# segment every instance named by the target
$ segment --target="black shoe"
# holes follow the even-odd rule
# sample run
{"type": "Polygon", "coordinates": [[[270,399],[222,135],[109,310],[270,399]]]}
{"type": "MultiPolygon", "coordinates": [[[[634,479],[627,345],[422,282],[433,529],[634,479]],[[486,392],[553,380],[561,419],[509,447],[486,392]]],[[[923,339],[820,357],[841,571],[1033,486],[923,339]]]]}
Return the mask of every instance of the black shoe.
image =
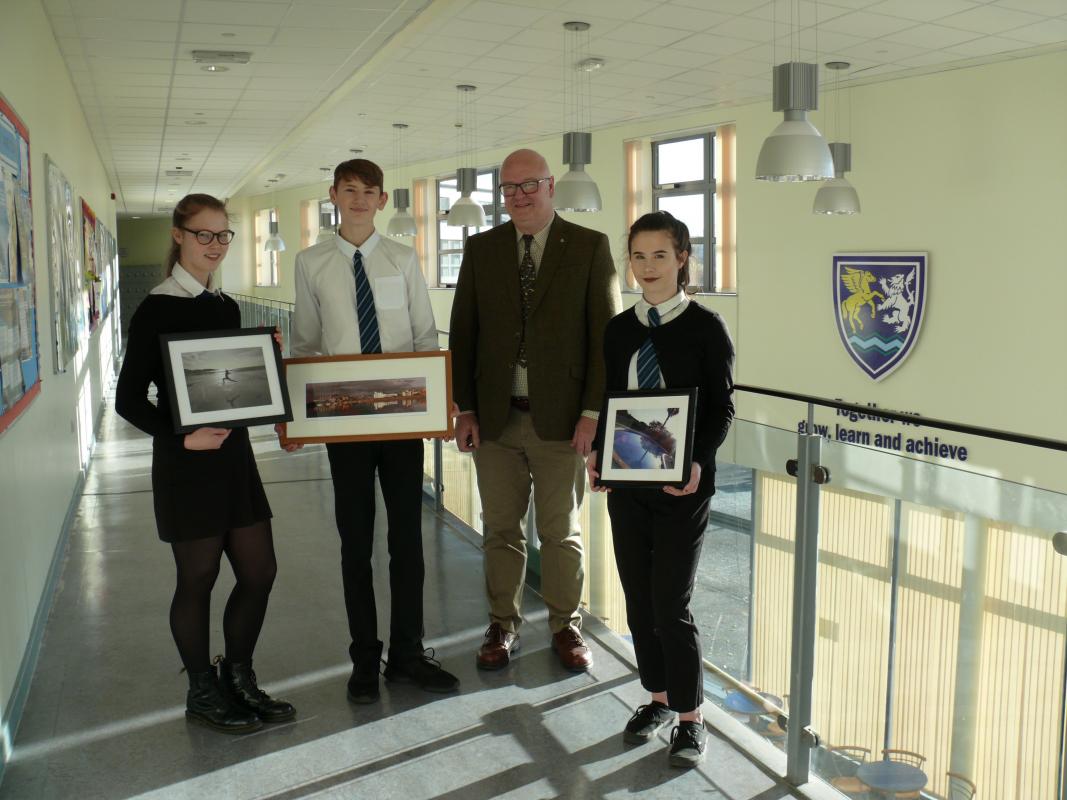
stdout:
{"type": "Polygon", "coordinates": [[[624,732],[624,741],[631,744],[643,744],[649,742],[663,726],[670,722],[675,714],[665,705],[655,700],[648,704],[639,706],[625,727],[624,732]]]}
{"type": "Polygon", "coordinates": [[[254,731],[262,727],[263,723],[255,713],[235,704],[221,689],[215,668],[213,665],[209,670],[188,673],[190,686],[188,691],[186,714],[187,719],[217,731],[233,734],[240,734],[254,731]]]}
{"type": "Polygon", "coordinates": [[[680,721],[678,725],[672,730],[669,762],[671,766],[687,768],[695,767],[704,761],[707,738],[707,733],[702,723],[687,721],[680,721]]]}
{"type": "Polygon", "coordinates": [[[219,680],[221,689],[235,705],[255,713],[263,722],[270,723],[286,721],[295,717],[295,709],[289,702],[273,699],[258,687],[255,673],[251,661],[240,663],[230,661],[226,659],[219,659],[219,680]]]}
{"type": "Polygon", "coordinates": [[[382,642],[377,642],[375,647],[365,651],[357,652],[350,648],[354,663],[352,674],[348,682],[347,691],[347,697],[349,701],[358,704],[370,704],[378,701],[380,696],[379,685],[379,675],[381,668],[381,663],[382,642]]]}
{"type": "Polygon", "coordinates": [[[387,663],[384,674],[387,681],[413,683],[423,690],[442,693],[454,692],[460,683],[456,677],[442,668],[439,662],[433,658],[434,650],[431,648],[423,653],[400,661],[392,659],[387,663]]]}

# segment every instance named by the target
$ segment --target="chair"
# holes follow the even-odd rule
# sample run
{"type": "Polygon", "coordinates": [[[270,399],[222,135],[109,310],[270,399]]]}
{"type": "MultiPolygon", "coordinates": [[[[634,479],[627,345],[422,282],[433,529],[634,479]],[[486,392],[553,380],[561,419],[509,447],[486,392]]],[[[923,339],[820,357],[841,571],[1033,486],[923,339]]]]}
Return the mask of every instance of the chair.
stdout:
{"type": "Polygon", "coordinates": [[[972,781],[965,777],[956,773],[948,772],[946,774],[948,781],[948,796],[947,800],[972,800],[976,797],[977,791],[976,785],[972,781]]]}
{"type": "Polygon", "coordinates": [[[858,746],[834,746],[827,749],[829,756],[827,763],[829,780],[830,785],[846,796],[856,798],[866,797],[870,788],[855,776],[860,765],[868,761],[871,753],[869,748],[858,746]]]}
{"type": "MultiPolygon", "coordinates": [[[[922,769],[927,757],[916,752],[893,748],[885,748],[882,752],[885,759],[908,764],[917,768],[922,769]]],[[[895,793],[894,797],[898,800],[920,800],[921,796],[921,790],[920,791],[895,793]]]]}

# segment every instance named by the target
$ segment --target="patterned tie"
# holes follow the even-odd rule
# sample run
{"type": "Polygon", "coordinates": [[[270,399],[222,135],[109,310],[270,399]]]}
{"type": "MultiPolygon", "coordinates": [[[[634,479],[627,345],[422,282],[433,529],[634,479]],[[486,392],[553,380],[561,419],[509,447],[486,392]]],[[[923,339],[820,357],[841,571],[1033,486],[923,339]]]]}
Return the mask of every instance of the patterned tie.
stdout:
{"type": "Polygon", "coordinates": [[[534,236],[526,233],[523,237],[524,251],[519,270],[520,286],[520,294],[522,310],[523,325],[522,336],[517,361],[524,368],[528,366],[527,360],[525,338],[525,324],[529,314],[531,303],[535,288],[536,273],[531,248],[534,236]]]}
{"type": "Polygon", "coordinates": [[[364,268],[362,255],[360,251],[356,250],[353,260],[353,269],[355,278],[357,315],[362,353],[366,354],[382,352],[373,294],[364,268]]]}
{"type": "MultiPolygon", "coordinates": [[[[660,371],[654,345],[650,334],[642,345],[638,353],[637,366],[637,372],[639,388],[644,389],[657,389],[660,385],[660,371]]],[[[657,327],[661,321],[658,311],[654,308],[650,308],[648,312],[649,328],[657,327]]]]}

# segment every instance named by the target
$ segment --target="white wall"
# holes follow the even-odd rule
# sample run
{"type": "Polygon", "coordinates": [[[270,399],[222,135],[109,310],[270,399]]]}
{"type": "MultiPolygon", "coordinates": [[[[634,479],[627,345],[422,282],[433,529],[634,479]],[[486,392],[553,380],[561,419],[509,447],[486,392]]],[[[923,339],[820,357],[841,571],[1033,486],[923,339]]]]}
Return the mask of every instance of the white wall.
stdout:
{"type": "MultiPolygon", "coordinates": [[[[84,197],[110,231],[115,231],[115,205],[103,166],[93,143],[69,75],[39,0],[4,0],[4,21],[0,29],[0,91],[29,129],[30,136],[38,330],[42,391],[15,423],[0,436],[0,572],[0,718],[7,724],[13,689],[66,513],[81,473],[78,442],[80,424],[83,441],[91,437],[91,422],[99,415],[104,384],[110,380],[111,317],[100,324],[67,373],[54,375],[52,313],[48,272],[44,155],[48,154],[68,177],[77,196],[84,197]]],[[[10,731],[0,731],[0,739],[6,739],[10,731]]]]}
{"type": "MultiPolygon", "coordinates": [[[[624,141],[734,122],[737,132],[737,186],[738,296],[701,298],[725,315],[738,345],[737,381],[866,403],[987,427],[1067,439],[1067,419],[1062,411],[1067,375],[1055,352],[1064,338],[1061,309],[1067,286],[1062,230],[1067,214],[1067,149],[1062,146],[1067,119],[1067,54],[1061,52],[854,87],[851,91],[853,168],[850,178],[862,197],[863,214],[849,218],[816,217],[810,213],[815,186],[763,183],[752,178],[760,144],[779,119],[768,103],[713,109],[596,131],[590,173],[598,182],[604,202],[601,213],[567,215],[573,220],[609,234],[617,259],[624,249],[624,141]],[[836,333],[831,288],[832,256],[836,251],[927,251],[930,256],[930,292],[922,333],[909,360],[885,380],[875,384],[851,362],[836,333]]],[[[1067,491],[1067,472],[1061,456],[984,440],[970,443],[971,459],[967,466],[1067,491]]],[[[802,410],[742,397],[740,411],[751,418],[794,429],[802,410]]],[[[497,164],[515,146],[534,146],[545,154],[557,176],[562,173],[560,136],[548,140],[480,150],[480,165],[497,164]]],[[[407,175],[432,177],[453,170],[452,159],[408,166],[407,175]]],[[[236,199],[238,206],[267,206],[263,195],[236,199]]],[[[438,299],[439,327],[447,328],[447,304],[438,299]]],[[[295,215],[279,192],[282,219],[295,215]]],[[[282,295],[292,281],[284,268],[282,295]]],[[[949,434],[951,441],[966,443],[965,437],[949,434]]],[[[823,111],[814,120],[823,128],[823,111]]]]}

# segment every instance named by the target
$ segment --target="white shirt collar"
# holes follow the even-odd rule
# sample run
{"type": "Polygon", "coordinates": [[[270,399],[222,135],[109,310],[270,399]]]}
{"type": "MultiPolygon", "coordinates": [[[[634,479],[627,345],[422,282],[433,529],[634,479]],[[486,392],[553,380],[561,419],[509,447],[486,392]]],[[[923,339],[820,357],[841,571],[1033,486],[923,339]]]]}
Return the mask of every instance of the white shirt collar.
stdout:
{"type": "Polygon", "coordinates": [[[660,317],[660,325],[677,317],[685,308],[690,301],[688,297],[683,290],[679,290],[674,296],[654,306],[646,301],[642,295],[635,305],[635,311],[640,322],[647,326],[649,309],[655,307],[660,317]]]}
{"type": "MultiPolygon", "coordinates": [[[[198,297],[206,288],[202,284],[178,263],[175,263],[172,272],[172,276],[177,284],[183,289],[188,292],[191,297],[198,297]]],[[[210,273],[208,277],[208,283],[206,290],[216,295],[220,294],[220,290],[216,285],[217,282],[215,273],[210,273]]]]}
{"type": "Polygon", "coordinates": [[[347,261],[351,262],[357,249],[365,258],[370,256],[379,243],[381,238],[378,232],[375,230],[362,245],[358,247],[345,239],[339,233],[335,238],[338,248],[345,257],[347,261]]]}

